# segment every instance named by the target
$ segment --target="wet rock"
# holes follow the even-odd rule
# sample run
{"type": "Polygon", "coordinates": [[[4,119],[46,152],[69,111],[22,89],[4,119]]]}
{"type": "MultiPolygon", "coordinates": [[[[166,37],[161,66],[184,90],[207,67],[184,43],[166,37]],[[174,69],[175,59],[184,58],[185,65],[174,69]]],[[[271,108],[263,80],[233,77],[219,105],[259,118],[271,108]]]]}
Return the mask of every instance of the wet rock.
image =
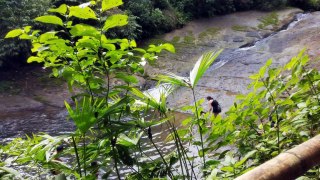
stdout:
{"type": "Polygon", "coordinates": [[[261,39],[263,36],[262,37],[258,31],[251,31],[246,33],[246,37],[253,37],[259,39],[261,39]]]}
{"type": "Polygon", "coordinates": [[[244,38],[241,36],[237,36],[233,38],[233,42],[244,42],[244,38]]]}
{"type": "Polygon", "coordinates": [[[12,96],[0,97],[0,113],[14,112],[26,109],[32,110],[33,109],[39,109],[43,108],[43,104],[30,98],[16,95],[17,96],[12,96]]]}

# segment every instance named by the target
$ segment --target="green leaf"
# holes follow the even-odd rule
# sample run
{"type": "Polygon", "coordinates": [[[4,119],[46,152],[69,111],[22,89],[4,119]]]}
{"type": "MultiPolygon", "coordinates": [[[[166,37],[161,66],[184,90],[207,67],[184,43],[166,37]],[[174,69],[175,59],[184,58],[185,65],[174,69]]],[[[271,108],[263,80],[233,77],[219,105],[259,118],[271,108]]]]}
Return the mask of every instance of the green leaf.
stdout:
{"type": "Polygon", "coordinates": [[[103,30],[106,31],[111,28],[116,27],[123,26],[127,24],[128,24],[128,16],[126,15],[118,14],[114,14],[116,15],[109,16],[106,21],[104,25],[103,30]]]}
{"type": "Polygon", "coordinates": [[[36,62],[40,63],[44,61],[44,59],[39,57],[34,56],[30,56],[27,61],[29,63],[36,62]]]}
{"type": "Polygon", "coordinates": [[[190,82],[188,78],[179,76],[172,73],[167,73],[167,75],[160,75],[156,77],[158,78],[155,78],[161,82],[169,83],[173,85],[183,86],[186,87],[191,87],[190,82]]]}
{"type": "Polygon", "coordinates": [[[52,8],[47,11],[49,12],[58,13],[62,15],[65,15],[67,11],[67,5],[65,4],[60,5],[58,8],[52,8]]]}
{"type": "Polygon", "coordinates": [[[220,164],[221,162],[217,160],[210,160],[206,162],[206,166],[214,166],[220,164]]]}
{"type": "Polygon", "coordinates": [[[32,27],[33,26],[25,26],[24,28],[24,32],[27,33],[29,33],[32,27]]]}
{"type": "Polygon", "coordinates": [[[209,52],[202,55],[198,60],[194,67],[190,73],[190,80],[192,88],[196,88],[194,87],[198,84],[197,83],[206,71],[211,65],[214,61],[219,55],[222,51],[223,50],[221,50],[216,53],[214,52],[209,52]]]}
{"type": "Polygon", "coordinates": [[[134,76],[124,73],[117,73],[115,77],[120,79],[126,82],[127,83],[131,83],[135,84],[139,82],[137,78],[134,76]]]}
{"type": "Polygon", "coordinates": [[[245,157],[240,160],[240,161],[235,164],[235,168],[239,167],[240,166],[244,163],[252,156],[258,151],[256,150],[255,150],[248,152],[245,156],[245,157]]]}
{"type": "Polygon", "coordinates": [[[15,29],[10,31],[6,34],[5,38],[13,38],[18,36],[22,34],[23,32],[23,30],[21,29],[15,29]]]}
{"type": "Polygon", "coordinates": [[[70,31],[71,35],[76,36],[92,36],[98,38],[100,37],[100,33],[95,27],[84,24],[78,24],[74,26],[73,26],[70,31]]]}
{"type": "Polygon", "coordinates": [[[175,49],[173,45],[169,43],[164,43],[166,44],[160,44],[159,46],[151,45],[150,45],[148,50],[146,51],[150,52],[154,52],[159,53],[164,49],[172,53],[175,53],[175,49]]]}
{"type": "Polygon", "coordinates": [[[70,12],[69,13],[69,17],[73,17],[73,16],[78,18],[85,19],[97,19],[97,18],[94,11],[89,7],[86,7],[82,8],[78,6],[73,6],[69,8],[70,12]]]}
{"type": "Polygon", "coordinates": [[[51,15],[45,15],[47,16],[42,16],[35,18],[35,20],[43,23],[53,24],[63,26],[63,22],[59,17],[51,15]]]}
{"type": "Polygon", "coordinates": [[[224,166],[226,167],[222,167],[221,170],[227,172],[233,172],[234,168],[230,166],[224,166]]]}
{"type": "Polygon", "coordinates": [[[96,113],[99,109],[103,109],[100,107],[102,106],[104,101],[95,100],[97,101],[95,101],[90,98],[84,97],[80,103],[77,99],[75,102],[75,109],[72,109],[70,105],[65,101],[65,105],[67,110],[68,110],[69,115],[75,123],[77,127],[80,131],[83,134],[87,132],[89,128],[93,126],[97,120],[96,113]]]}
{"type": "Polygon", "coordinates": [[[103,0],[102,3],[102,10],[103,12],[110,9],[118,6],[123,4],[122,0],[103,0]]]}
{"type": "Polygon", "coordinates": [[[120,134],[118,137],[117,144],[120,144],[128,147],[135,146],[137,145],[140,139],[143,134],[143,132],[140,132],[137,137],[129,137],[124,134],[120,134]]]}

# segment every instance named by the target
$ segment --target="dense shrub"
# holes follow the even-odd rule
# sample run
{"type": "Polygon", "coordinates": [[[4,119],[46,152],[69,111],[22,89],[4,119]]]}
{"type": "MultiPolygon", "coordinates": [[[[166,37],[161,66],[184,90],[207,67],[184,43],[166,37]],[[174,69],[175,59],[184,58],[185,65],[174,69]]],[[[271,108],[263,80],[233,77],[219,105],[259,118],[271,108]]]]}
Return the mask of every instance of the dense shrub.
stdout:
{"type": "Polygon", "coordinates": [[[320,1],[318,0],[290,0],[290,5],[299,7],[305,10],[320,10],[320,1]]]}
{"type": "Polygon", "coordinates": [[[271,0],[267,1],[263,0],[255,0],[255,5],[257,9],[264,10],[269,10],[278,9],[283,7],[287,4],[287,0],[271,0]]]}
{"type": "MultiPolygon", "coordinates": [[[[320,0],[271,0],[267,1],[261,0],[125,0],[123,6],[121,6],[121,11],[129,15],[129,22],[125,29],[115,28],[107,34],[111,37],[126,37],[139,40],[151,37],[155,35],[164,33],[183,26],[187,22],[195,18],[208,17],[240,11],[256,9],[269,11],[281,8],[289,5],[301,8],[307,10],[320,10],[320,0]]],[[[77,5],[87,1],[85,0],[21,0],[17,1],[9,0],[0,0],[0,37],[3,38],[5,33],[10,29],[20,27],[26,24],[31,24],[33,18],[41,14],[53,4],[55,6],[65,3],[73,5],[77,5]]],[[[20,62],[24,62],[29,53],[28,48],[29,43],[19,40],[0,40],[0,67],[11,64],[16,65],[20,62]]]]}
{"type": "Polygon", "coordinates": [[[49,7],[51,3],[51,0],[21,0],[17,1],[11,0],[10,1],[6,0],[0,0],[0,34],[0,67],[12,67],[17,66],[25,62],[25,60],[29,53],[30,45],[29,41],[16,40],[12,40],[2,39],[9,30],[15,28],[21,27],[29,24],[33,25],[32,20],[39,15],[44,13],[49,7]]]}

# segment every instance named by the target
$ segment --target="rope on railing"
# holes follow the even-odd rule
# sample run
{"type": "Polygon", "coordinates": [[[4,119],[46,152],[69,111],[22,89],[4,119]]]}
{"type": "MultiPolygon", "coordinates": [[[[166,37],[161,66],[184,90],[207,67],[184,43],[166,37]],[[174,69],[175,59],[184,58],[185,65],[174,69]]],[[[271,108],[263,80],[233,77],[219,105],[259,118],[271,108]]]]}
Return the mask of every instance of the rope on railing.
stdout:
{"type": "Polygon", "coordinates": [[[308,171],[308,170],[317,165],[320,165],[320,135],[317,136],[289,150],[280,154],[274,158],[246,173],[235,179],[238,180],[291,180],[296,178],[302,175],[308,171]]]}

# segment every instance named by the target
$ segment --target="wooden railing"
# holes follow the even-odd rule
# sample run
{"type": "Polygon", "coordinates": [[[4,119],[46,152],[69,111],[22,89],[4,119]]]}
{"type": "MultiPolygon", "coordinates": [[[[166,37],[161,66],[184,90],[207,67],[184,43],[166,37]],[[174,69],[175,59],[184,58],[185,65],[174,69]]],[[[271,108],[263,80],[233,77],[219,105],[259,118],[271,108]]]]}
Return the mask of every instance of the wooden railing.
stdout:
{"type": "Polygon", "coordinates": [[[319,135],[299,145],[294,148],[280,154],[274,158],[270,160],[248,172],[235,179],[237,180],[291,180],[296,178],[302,175],[308,171],[308,170],[317,165],[320,165],[320,135],[319,135]]]}

